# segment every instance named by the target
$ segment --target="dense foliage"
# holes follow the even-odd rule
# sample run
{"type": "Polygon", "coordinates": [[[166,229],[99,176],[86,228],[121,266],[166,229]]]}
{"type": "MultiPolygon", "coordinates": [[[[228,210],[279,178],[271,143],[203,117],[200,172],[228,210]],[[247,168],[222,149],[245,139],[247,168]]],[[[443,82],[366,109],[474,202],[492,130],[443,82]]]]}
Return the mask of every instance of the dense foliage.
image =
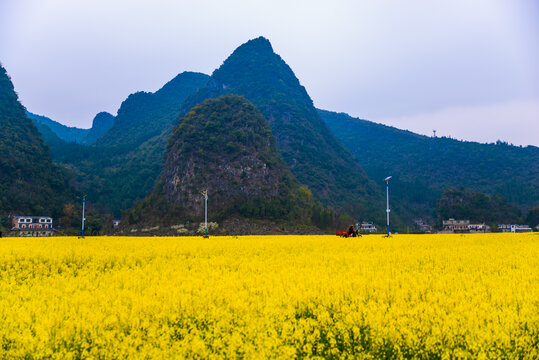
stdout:
{"type": "Polygon", "coordinates": [[[377,180],[380,186],[385,186],[381,180],[387,176],[392,175],[390,189],[395,211],[409,218],[415,217],[434,218],[435,204],[445,190],[454,187],[464,187],[490,194],[501,194],[509,201],[522,207],[528,207],[539,203],[539,148],[533,146],[519,147],[499,142],[495,144],[484,144],[456,140],[449,138],[433,138],[360,119],[353,118],[345,114],[318,110],[321,116],[335,135],[352,153],[362,165],[370,177],[377,180]]]}
{"type": "Polygon", "coordinates": [[[472,222],[494,225],[504,223],[518,223],[521,215],[520,210],[509,203],[504,197],[498,194],[494,195],[488,195],[465,188],[461,188],[457,189],[453,188],[445,191],[437,202],[436,210],[438,217],[438,225],[442,225],[442,221],[450,218],[459,219],[466,219],[472,222]]]}
{"type": "Polygon", "coordinates": [[[30,215],[46,215],[55,217],[59,215],[64,204],[74,199],[74,191],[68,184],[65,176],[62,170],[53,164],[48,148],[44,144],[42,139],[36,127],[27,116],[24,108],[19,102],[12,83],[4,68],[0,66],[0,126],[1,130],[0,136],[0,215],[17,215],[21,214],[30,215]]]}
{"type": "Polygon", "coordinates": [[[533,228],[536,228],[539,224],[539,205],[538,205],[531,208],[526,216],[525,220],[526,224],[533,228]]]}
{"type": "Polygon", "coordinates": [[[290,68],[273,50],[268,40],[260,37],[238,47],[212,76],[207,85],[187,100],[183,108],[184,114],[205,99],[228,93],[240,94],[255,104],[267,120],[276,139],[278,150],[294,175],[313,191],[313,195],[324,204],[357,218],[383,221],[383,194],[379,189],[367,176],[359,164],[331,133],[318,114],[311,99],[290,68]]]}
{"type": "Polygon", "coordinates": [[[335,214],[322,208],[313,198],[309,189],[300,185],[287,168],[276,148],[275,139],[264,117],[257,108],[243,97],[232,95],[228,95],[208,100],[194,108],[180,120],[168,144],[166,162],[163,174],[154,191],[129,217],[133,222],[151,224],[173,224],[202,220],[204,212],[201,192],[207,188],[210,201],[209,214],[211,219],[219,221],[234,216],[270,220],[284,220],[294,223],[327,227],[334,224],[335,214]]]}

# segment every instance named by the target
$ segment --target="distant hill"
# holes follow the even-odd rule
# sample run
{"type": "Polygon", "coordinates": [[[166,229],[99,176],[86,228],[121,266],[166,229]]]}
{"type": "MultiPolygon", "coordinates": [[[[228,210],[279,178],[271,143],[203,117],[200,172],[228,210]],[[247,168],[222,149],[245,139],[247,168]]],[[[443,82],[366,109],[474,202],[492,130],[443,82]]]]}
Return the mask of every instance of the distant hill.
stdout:
{"type": "Polygon", "coordinates": [[[113,126],[115,118],[113,115],[107,112],[99,112],[94,118],[92,123],[92,127],[90,128],[82,142],[84,144],[93,144],[96,140],[107,132],[113,126]]]}
{"type": "Polygon", "coordinates": [[[333,133],[360,162],[370,177],[377,180],[379,185],[383,186],[382,179],[392,174],[390,189],[393,203],[397,208],[394,212],[408,213],[408,217],[426,217],[435,218],[436,202],[446,189],[464,187],[489,194],[501,194],[509,201],[523,208],[527,208],[539,203],[539,148],[533,146],[523,147],[514,146],[499,142],[495,144],[483,144],[446,138],[433,138],[364,120],[353,118],[346,114],[319,110],[319,113],[333,133]]]}
{"type": "Polygon", "coordinates": [[[207,85],[187,100],[183,107],[183,114],[204,100],[226,94],[239,94],[255,104],[267,120],[277,141],[277,148],[290,169],[300,182],[312,190],[314,196],[324,204],[359,219],[382,220],[384,216],[383,205],[383,193],[369,178],[355,159],[332,134],[315,109],[311,99],[290,68],[273,50],[269,41],[262,36],[239,46],[212,75],[207,85]]]}
{"type": "Polygon", "coordinates": [[[183,72],[170,81],[155,93],[139,92],[132,94],[122,103],[114,124],[107,133],[97,140],[96,145],[100,147],[113,148],[117,151],[131,150],[135,147],[154,137],[159,136],[165,131],[169,134],[172,128],[176,123],[179,110],[187,97],[206,84],[208,80],[208,75],[192,72],[183,72]]]}
{"type": "MultiPolygon", "coordinates": [[[[209,216],[212,221],[225,221],[232,216],[241,217],[244,221],[250,218],[269,221],[285,221],[303,226],[314,225],[329,226],[333,215],[318,205],[307,188],[300,185],[287,168],[276,148],[276,142],[266,120],[257,108],[245,98],[234,95],[227,95],[214,99],[207,100],[194,108],[180,120],[168,144],[166,162],[160,180],[152,193],[129,217],[130,221],[137,224],[166,225],[184,224],[191,221],[201,222],[204,217],[204,203],[201,192],[207,188],[210,201],[209,216]]],[[[220,230],[237,234],[239,230],[229,224],[221,226],[220,230]]],[[[253,228],[248,232],[257,232],[253,228]]]]}
{"type": "Polygon", "coordinates": [[[0,194],[0,215],[12,214],[60,216],[63,205],[74,198],[74,192],[70,187],[62,170],[53,164],[49,151],[35,125],[27,116],[24,108],[19,102],[12,83],[4,68],[0,66],[0,126],[2,130],[0,134],[0,194]]]}
{"type": "Polygon", "coordinates": [[[47,144],[54,146],[58,145],[56,137],[68,143],[76,143],[89,145],[94,143],[96,139],[106,133],[112,125],[114,121],[114,116],[106,112],[100,112],[94,117],[92,128],[88,129],[83,129],[75,127],[69,127],[55,121],[47,117],[27,112],[27,116],[35,123],[47,144]],[[52,131],[55,136],[50,135],[52,131]]]}
{"type": "Polygon", "coordinates": [[[437,202],[436,210],[438,217],[438,225],[441,229],[442,221],[450,218],[459,219],[466,219],[476,223],[484,223],[493,226],[503,223],[518,223],[522,215],[520,211],[514,206],[508,203],[504,197],[498,194],[494,195],[488,195],[465,188],[453,188],[445,191],[437,202]]]}
{"type": "MultiPolygon", "coordinates": [[[[75,127],[69,127],[53,120],[45,116],[34,114],[30,112],[27,112],[27,115],[34,123],[39,124],[46,126],[59,138],[64,141],[69,142],[81,143],[88,133],[88,129],[83,129],[75,127]]],[[[45,138],[46,142],[49,139],[45,138]]]]}
{"type": "Polygon", "coordinates": [[[183,72],[154,93],[140,92],[129,96],[121,105],[113,124],[107,132],[101,136],[90,146],[67,144],[60,148],[51,148],[56,161],[70,168],[74,175],[75,184],[88,195],[90,200],[113,211],[116,216],[120,216],[122,211],[131,207],[136,200],[142,199],[150,192],[163,168],[166,145],[177,119],[180,108],[187,96],[196,92],[198,88],[205,85],[209,77],[199,73],[183,72]]]}

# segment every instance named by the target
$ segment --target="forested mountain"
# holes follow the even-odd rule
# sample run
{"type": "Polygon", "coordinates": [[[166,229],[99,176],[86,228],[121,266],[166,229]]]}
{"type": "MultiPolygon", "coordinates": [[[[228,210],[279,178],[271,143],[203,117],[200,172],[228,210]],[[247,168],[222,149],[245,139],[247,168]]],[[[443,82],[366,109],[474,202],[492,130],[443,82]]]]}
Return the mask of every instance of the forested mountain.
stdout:
{"type": "Polygon", "coordinates": [[[51,148],[55,160],[69,167],[75,175],[75,183],[86,194],[90,200],[113,211],[116,216],[120,216],[121,212],[131,207],[136,200],[143,199],[154,186],[163,166],[166,144],[178,117],[178,111],[188,95],[193,93],[207,82],[209,76],[199,73],[183,72],[154,93],[140,92],[129,96],[122,104],[111,128],[90,147],[76,144],[67,144],[60,148],[51,148]]]}
{"type": "Polygon", "coordinates": [[[483,144],[446,138],[433,138],[360,119],[353,118],[345,114],[319,110],[319,113],[334,134],[360,162],[370,177],[379,181],[380,186],[384,186],[381,180],[387,176],[392,175],[390,187],[392,202],[397,208],[395,212],[407,213],[411,216],[428,216],[434,219],[436,202],[446,189],[464,187],[489,194],[501,194],[508,200],[522,208],[529,207],[539,203],[539,148],[533,146],[519,147],[499,142],[495,144],[483,144]]]}
{"type": "Polygon", "coordinates": [[[367,176],[359,164],[335,137],[331,133],[320,117],[304,87],[299,82],[291,69],[273,50],[269,41],[261,36],[238,47],[212,75],[207,85],[187,100],[183,107],[182,115],[207,98],[214,98],[227,93],[242,95],[257,106],[268,122],[277,141],[277,149],[297,179],[313,191],[313,195],[323,203],[339,211],[345,211],[355,218],[383,220],[383,193],[367,176]]]}
{"type": "Polygon", "coordinates": [[[285,221],[303,226],[315,224],[322,227],[332,224],[333,214],[323,209],[313,198],[307,187],[301,186],[287,168],[276,148],[275,139],[266,120],[257,108],[244,98],[236,95],[227,95],[205,101],[191,110],[179,123],[169,141],[165,166],[159,182],[152,193],[129,217],[130,222],[138,224],[169,225],[204,220],[204,202],[201,192],[207,188],[210,201],[209,214],[211,221],[224,221],[220,230],[237,233],[226,220],[233,216],[242,217],[244,224],[249,218],[270,221],[285,221]]]}
{"type": "Polygon", "coordinates": [[[47,117],[27,112],[27,116],[34,122],[44,139],[46,144],[52,147],[59,145],[57,142],[58,139],[68,143],[93,144],[95,140],[108,131],[114,121],[114,116],[106,112],[100,112],[94,117],[92,128],[88,129],[83,129],[75,127],[69,127],[59,123],[47,117]]]}
{"type": "MultiPolygon", "coordinates": [[[[277,151],[296,180],[311,189],[313,196],[324,205],[360,220],[373,220],[379,224],[384,222],[384,207],[383,178],[392,175],[390,188],[392,219],[410,221],[416,217],[436,219],[436,202],[447,189],[464,187],[491,195],[500,194],[523,210],[539,203],[539,149],[531,146],[523,148],[503,144],[481,144],[445,138],[432,138],[336,113],[315,109],[311,99],[290,68],[273,50],[268,40],[260,37],[238,47],[211,76],[188,72],[180,74],[155,93],[140,92],[130,95],[122,104],[115,119],[109,114],[98,114],[92,129],[96,129],[90,138],[90,131],[84,136],[91,145],[67,143],[53,132],[42,118],[34,119],[50,147],[55,160],[70,168],[76,185],[87,194],[90,200],[112,211],[118,216],[151,191],[163,169],[166,146],[174,126],[195,107],[207,100],[229,94],[240,95],[255,105],[265,119],[275,139],[277,151]]],[[[215,128],[215,137],[219,136],[221,129],[215,128]]]]}
{"type": "Polygon", "coordinates": [[[53,164],[49,151],[35,125],[27,116],[24,108],[19,102],[12,83],[4,68],[0,66],[0,126],[2,130],[0,136],[0,215],[9,215],[28,214],[56,216],[60,216],[64,204],[74,199],[74,193],[61,169],[53,164]]]}

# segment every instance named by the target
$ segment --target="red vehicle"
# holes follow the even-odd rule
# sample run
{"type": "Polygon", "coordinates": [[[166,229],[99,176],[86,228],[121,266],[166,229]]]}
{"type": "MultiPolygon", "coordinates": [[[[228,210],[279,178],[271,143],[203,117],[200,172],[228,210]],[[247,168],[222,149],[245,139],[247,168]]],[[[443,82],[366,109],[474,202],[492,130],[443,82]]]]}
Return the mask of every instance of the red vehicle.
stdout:
{"type": "Polygon", "coordinates": [[[361,234],[359,234],[359,231],[355,229],[352,229],[354,230],[350,232],[350,230],[337,230],[336,232],[336,236],[345,237],[345,238],[352,237],[361,237],[361,234]]]}

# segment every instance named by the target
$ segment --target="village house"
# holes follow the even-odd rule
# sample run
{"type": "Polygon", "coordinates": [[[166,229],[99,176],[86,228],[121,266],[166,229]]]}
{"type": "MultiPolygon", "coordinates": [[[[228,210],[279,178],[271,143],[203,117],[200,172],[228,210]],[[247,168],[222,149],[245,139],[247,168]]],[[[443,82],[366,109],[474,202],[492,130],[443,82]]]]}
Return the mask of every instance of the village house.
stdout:
{"type": "Polygon", "coordinates": [[[53,226],[53,222],[52,218],[48,217],[40,216],[14,216],[12,219],[12,227],[11,231],[19,236],[52,236],[54,231],[53,226]]]}
{"type": "Polygon", "coordinates": [[[443,226],[442,228],[443,232],[451,232],[455,233],[464,232],[486,232],[490,231],[490,227],[484,223],[480,224],[471,224],[469,220],[456,220],[452,218],[447,220],[443,220],[443,226]]]}
{"type": "Polygon", "coordinates": [[[419,218],[413,220],[415,224],[421,232],[430,233],[432,232],[432,226],[428,224],[425,223],[423,219],[419,218]]]}
{"type": "Polygon", "coordinates": [[[375,225],[371,222],[361,222],[363,223],[358,223],[357,222],[356,227],[360,232],[369,233],[376,233],[377,231],[377,229],[375,225]]]}
{"type": "Polygon", "coordinates": [[[501,224],[499,225],[498,226],[498,231],[503,232],[510,232],[514,233],[525,232],[532,232],[533,230],[529,225],[509,224],[501,224]]]}

